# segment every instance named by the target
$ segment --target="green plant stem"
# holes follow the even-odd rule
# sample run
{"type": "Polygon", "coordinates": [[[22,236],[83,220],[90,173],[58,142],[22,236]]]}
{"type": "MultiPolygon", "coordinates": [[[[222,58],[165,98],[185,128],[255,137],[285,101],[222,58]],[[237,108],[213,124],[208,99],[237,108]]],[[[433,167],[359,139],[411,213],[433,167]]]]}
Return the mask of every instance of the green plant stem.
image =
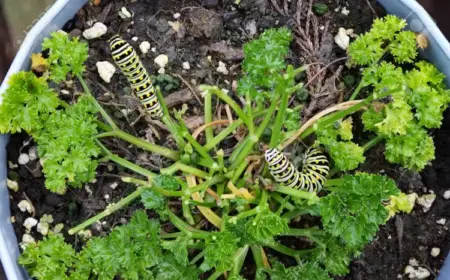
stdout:
{"type": "Polygon", "coordinates": [[[183,173],[191,174],[204,179],[210,179],[210,178],[209,174],[199,169],[189,166],[178,161],[169,167],[163,168],[160,170],[161,174],[173,175],[175,172],[180,171],[185,172],[183,173]]]}
{"type": "Polygon", "coordinates": [[[236,121],[235,121],[217,135],[203,146],[206,151],[208,151],[216,146],[227,137],[234,131],[243,123],[242,120],[238,120],[236,121]]]}
{"type": "Polygon", "coordinates": [[[303,250],[294,250],[281,244],[277,243],[273,242],[275,243],[267,244],[266,246],[272,249],[288,256],[290,256],[296,259],[298,263],[299,261],[300,263],[300,257],[308,254],[312,252],[313,251],[309,249],[303,250]]]}
{"type": "Polygon", "coordinates": [[[157,85],[156,90],[157,96],[160,103],[163,114],[163,116],[161,119],[163,122],[167,127],[171,134],[174,138],[180,150],[183,150],[186,144],[183,138],[180,133],[179,126],[175,124],[169,113],[169,111],[166,104],[163,96],[159,87],[157,85]]]}
{"type": "Polygon", "coordinates": [[[203,250],[192,259],[189,264],[192,265],[194,264],[202,258],[203,258],[206,253],[204,250],[203,250]]]}
{"type": "Polygon", "coordinates": [[[238,249],[234,255],[233,258],[233,266],[230,273],[230,276],[238,276],[242,268],[246,257],[248,253],[249,247],[250,246],[246,245],[243,247],[238,249]]]}
{"type": "Polygon", "coordinates": [[[222,271],[217,271],[213,273],[207,280],[215,280],[219,278],[224,272],[222,271]]]}
{"type": "Polygon", "coordinates": [[[319,199],[316,194],[317,193],[311,192],[310,192],[294,189],[293,188],[280,185],[274,190],[277,192],[304,199],[308,200],[311,202],[317,202],[319,199]]]}
{"type": "Polygon", "coordinates": [[[212,208],[217,206],[217,204],[213,202],[203,202],[194,200],[190,200],[190,203],[194,204],[194,205],[208,208],[212,208]]]}
{"type": "MultiPolygon", "coordinates": [[[[204,100],[204,109],[205,121],[205,125],[212,122],[212,95],[210,94],[206,94],[204,100]]],[[[212,127],[206,127],[205,132],[206,139],[206,143],[210,143],[213,139],[214,138],[213,131],[212,127]]]]}
{"type": "Polygon", "coordinates": [[[176,232],[174,233],[163,233],[159,235],[160,238],[165,239],[176,238],[186,236],[186,234],[182,232],[176,232]]]}
{"type": "MultiPolygon", "coordinates": [[[[194,219],[191,212],[190,205],[190,195],[184,195],[182,198],[182,208],[183,216],[189,225],[194,225],[195,223],[194,219]]],[[[185,182],[181,182],[181,186],[183,191],[189,193],[187,184],[185,182]]]]}
{"type": "Polygon", "coordinates": [[[253,258],[257,267],[257,270],[265,268],[265,267],[262,250],[264,249],[260,246],[256,245],[252,245],[250,248],[252,252],[253,258]]]}
{"type": "Polygon", "coordinates": [[[205,239],[209,236],[209,232],[199,230],[191,226],[186,223],[181,219],[174,214],[170,209],[167,209],[170,222],[177,228],[188,236],[191,236],[192,238],[205,239]]]}
{"type": "Polygon", "coordinates": [[[118,127],[113,120],[104,109],[97,101],[92,94],[83,77],[82,77],[81,74],[77,75],[76,75],[82,86],[85,93],[91,96],[94,104],[95,106],[99,111],[102,116],[105,120],[112,128],[114,130],[118,129],[118,127]]]}
{"type": "Polygon", "coordinates": [[[324,119],[323,121],[319,122],[305,130],[299,138],[304,139],[315,131],[319,131],[325,128],[348,115],[352,114],[358,111],[369,103],[375,99],[383,98],[401,90],[401,89],[396,88],[383,93],[378,95],[374,94],[367,98],[361,102],[345,110],[337,112],[324,119]]]}
{"type": "MultiPolygon", "coordinates": [[[[278,143],[282,130],[283,123],[285,120],[285,113],[287,108],[290,95],[290,91],[289,91],[285,89],[282,94],[281,97],[281,102],[278,108],[277,114],[276,116],[275,123],[273,126],[271,137],[269,145],[270,148],[275,148],[278,143]]],[[[275,100],[271,102],[277,102],[277,100],[275,100]]]]}
{"type": "Polygon", "coordinates": [[[380,142],[385,138],[379,135],[377,135],[377,136],[368,141],[362,148],[363,148],[364,152],[368,151],[371,148],[380,142]]]}
{"type": "Polygon", "coordinates": [[[80,231],[98,221],[104,218],[121,209],[133,201],[141,195],[147,188],[145,187],[138,187],[134,192],[122,199],[115,203],[108,205],[105,210],[93,217],[85,221],[79,225],[69,230],[67,234],[72,235],[80,231]]]}
{"type": "Polygon", "coordinates": [[[146,177],[152,178],[156,176],[156,174],[140,166],[120,157],[114,154],[110,151],[97,139],[96,138],[96,142],[99,147],[101,147],[105,154],[107,158],[108,159],[120,165],[146,177]]]}
{"type": "MultiPolygon", "coordinates": [[[[262,122],[258,128],[255,134],[249,134],[248,140],[242,150],[237,157],[235,161],[234,160],[229,169],[232,170],[236,169],[236,171],[241,170],[245,170],[245,166],[249,163],[244,160],[252,150],[254,145],[258,142],[260,137],[270,121],[271,117],[275,110],[277,106],[277,102],[273,101],[266,114],[262,122]],[[241,166],[244,165],[244,168],[241,166]]],[[[235,172],[234,177],[238,177],[241,175],[239,172],[235,172]]]]}
{"type": "Polygon", "coordinates": [[[254,124],[250,120],[250,119],[235,101],[232,99],[225,93],[222,90],[215,86],[201,86],[202,90],[207,91],[206,95],[207,94],[211,94],[213,93],[216,95],[231,107],[236,113],[240,119],[244,122],[248,129],[250,133],[253,133],[254,129],[254,124]]]}
{"type": "Polygon", "coordinates": [[[281,203],[285,203],[283,207],[290,211],[293,211],[295,208],[295,206],[291,204],[291,203],[287,201],[285,202],[285,200],[279,193],[274,192],[270,193],[270,195],[273,199],[281,204],[281,203]]]}
{"type": "Polygon", "coordinates": [[[354,91],[349,99],[349,101],[354,100],[357,96],[363,87],[363,83],[361,82],[360,82],[357,87],[354,91]]]}
{"type": "Polygon", "coordinates": [[[124,132],[120,130],[115,130],[117,131],[114,131],[116,137],[120,138],[134,145],[150,152],[158,154],[175,161],[179,159],[179,152],[163,147],[150,143],[139,138],[124,132]]]}
{"type": "Polygon", "coordinates": [[[287,236],[301,236],[306,237],[317,243],[319,245],[325,248],[325,244],[319,239],[315,237],[318,236],[323,236],[326,234],[323,230],[311,228],[307,229],[290,228],[286,233],[280,235],[287,236]]]}

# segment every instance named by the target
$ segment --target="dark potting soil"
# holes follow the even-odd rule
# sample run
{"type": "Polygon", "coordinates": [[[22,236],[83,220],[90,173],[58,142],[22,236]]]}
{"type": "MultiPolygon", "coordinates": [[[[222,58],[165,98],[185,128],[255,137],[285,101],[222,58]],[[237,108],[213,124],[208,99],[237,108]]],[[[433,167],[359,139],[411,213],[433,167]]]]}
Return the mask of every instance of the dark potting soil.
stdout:
{"type": "MultiPolygon", "coordinates": [[[[290,18],[277,14],[267,0],[244,0],[237,6],[226,0],[180,1],[114,1],[102,0],[99,7],[88,6],[81,10],[74,19],[67,23],[65,30],[72,35],[80,35],[94,19],[108,25],[108,34],[102,38],[88,41],[90,58],[87,63],[87,82],[102,105],[113,115],[119,126],[140,137],[167,146],[171,145],[166,132],[153,123],[149,123],[142,119],[133,124],[138,117],[139,102],[129,94],[131,90],[125,77],[117,72],[109,84],[104,83],[98,75],[95,62],[105,60],[112,61],[105,38],[117,32],[135,47],[140,55],[139,44],[146,39],[156,49],[141,57],[150,74],[159,71],[152,60],[159,54],[168,54],[169,62],[166,73],[178,80],[179,85],[163,93],[190,105],[188,115],[193,127],[200,125],[194,123],[203,113],[197,100],[187,87],[187,82],[192,87],[200,83],[215,84],[233,90],[232,82],[239,78],[243,44],[255,37],[266,28],[294,24],[290,18]],[[117,13],[123,5],[134,11],[133,22],[121,19],[117,13]],[[175,22],[175,13],[180,13],[181,27],[176,33],[168,22],[175,22]],[[219,74],[216,69],[219,61],[225,62],[229,71],[229,75],[219,74]],[[189,62],[190,70],[184,70],[182,66],[183,62],[189,62]],[[160,135],[150,128],[151,124],[160,135]]],[[[360,258],[352,263],[350,275],[337,279],[394,280],[402,273],[410,258],[414,258],[436,274],[449,248],[448,222],[446,227],[435,222],[442,218],[450,219],[450,214],[445,211],[450,202],[443,199],[442,194],[448,187],[450,159],[446,159],[446,147],[450,141],[450,113],[447,113],[443,128],[436,132],[436,161],[421,174],[406,172],[385,162],[381,145],[373,149],[368,156],[370,163],[362,169],[373,172],[384,172],[396,180],[404,192],[428,193],[431,189],[438,195],[430,212],[424,213],[418,205],[410,215],[400,215],[383,226],[373,242],[368,245],[360,258]],[[430,256],[431,247],[441,247],[441,253],[436,259],[430,256]],[[398,236],[403,236],[400,244],[398,236]],[[402,231],[399,224],[403,224],[402,231]]],[[[16,205],[23,199],[29,199],[35,208],[35,216],[38,220],[43,214],[53,214],[54,224],[63,223],[66,230],[93,216],[104,209],[109,203],[117,201],[135,189],[120,182],[119,176],[129,172],[112,164],[103,164],[99,166],[95,182],[87,184],[81,189],[70,188],[65,195],[59,196],[46,190],[39,160],[33,161],[26,165],[15,166],[20,153],[26,153],[34,144],[27,135],[12,135],[8,146],[9,178],[18,180],[20,191],[11,193],[11,215],[15,217],[15,230],[19,240],[25,232],[22,224],[29,215],[21,212],[16,205]]],[[[330,20],[330,32],[334,35],[340,27],[352,28],[357,35],[369,29],[376,13],[380,16],[384,15],[383,10],[372,1],[360,0],[339,1],[325,0],[320,2],[328,4],[330,12],[318,19],[322,21],[330,20]],[[341,9],[344,5],[350,11],[350,15],[342,15],[341,9]]],[[[157,170],[169,163],[162,159],[128,146],[121,141],[110,140],[107,146],[117,154],[152,170],[157,170]]],[[[112,227],[125,223],[134,211],[142,205],[137,201],[89,228],[94,235],[105,235],[112,227]]],[[[70,93],[62,98],[70,101],[80,86],[68,83],[60,87],[70,93]]],[[[302,61],[302,55],[294,47],[289,59],[293,63],[302,61]]],[[[333,45],[334,57],[343,57],[346,53],[333,45]]],[[[68,241],[80,246],[78,238],[66,236],[68,241]]],[[[31,233],[37,240],[43,237],[33,229],[31,233]]],[[[245,267],[246,275],[251,275],[253,267],[245,267]]],[[[343,74],[358,74],[353,70],[345,70],[343,74]]],[[[297,240],[285,241],[297,244],[297,240]]]]}

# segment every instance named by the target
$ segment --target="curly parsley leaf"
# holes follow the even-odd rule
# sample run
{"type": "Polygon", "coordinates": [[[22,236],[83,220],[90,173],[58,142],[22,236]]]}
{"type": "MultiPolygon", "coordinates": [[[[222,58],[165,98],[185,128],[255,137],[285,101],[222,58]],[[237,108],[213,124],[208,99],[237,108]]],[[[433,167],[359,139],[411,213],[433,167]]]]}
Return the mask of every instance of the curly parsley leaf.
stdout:
{"type": "Polygon", "coordinates": [[[255,242],[259,244],[265,244],[270,243],[274,241],[274,236],[284,233],[289,229],[287,221],[276,214],[267,209],[260,213],[254,218],[248,221],[245,226],[247,234],[252,237],[255,242]]]}
{"type": "Polygon", "coordinates": [[[299,265],[287,268],[282,264],[278,262],[275,262],[272,268],[269,273],[272,280],[278,280],[297,279],[320,280],[330,280],[332,279],[325,270],[318,265],[318,263],[307,262],[299,265]]]}
{"type": "Polygon", "coordinates": [[[391,196],[400,193],[394,181],[387,177],[383,176],[364,173],[358,173],[354,175],[345,175],[335,191],[323,198],[320,202],[321,213],[324,229],[332,235],[343,239],[349,248],[359,248],[371,240],[377,231],[380,225],[384,224],[388,215],[387,210],[383,207],[382,202],[391,196]]]}
{"type": "Polygon", "coordinates": [[[18,262],[25,267],[30,275],[38,279],[70,279],[67,275],[71,267],[76,260],[76,254],[72,246],[64,242],[64,238],[60,235],[51,235],[36,243],[29,244],[24,251],[19,257],[18,262]]]}
{"type": "Polygon", "coordinates": [[[324,238],[324,242],[326,245],[326,247],[319,246],[315,248],[313,253],[311,257],[311,261],[317,262],[323,264],[326,270],[332,275],[341,276],[345,275],[349,273],[349,269],[348,269],[351,259],[350,257],[352,252],[341,243],[338,238],[328,235],[324,238]]]}
{"type": "MultiPolygon", "coordinates": [[[[156,212],[160,215],[160,219],[167,220],[168,216],[166,205],[166,198],[161,194],[150,188],[146,190],[141,194],[141,201],[146,209],[157,211],[156,212]]],[[[178,182],[175,177],[168,175],[157,175],[153,180],[154,185],[163,189],[170,190],[178,190],[180,186],[178,182]]]]}
{"type": "Polygon", "coordinates": [[[189,261],[188,256],[187,244],[188,246],[189,239],[183,238],[177,238],[176,240],[168,241],[162,241],[161,245],[164,249],[169,251],[172,252],[177,262],[182,265],[188,265],[189,261]]]}
{"type": "Polygon", "coordinates": [[[43,50],[50,50],[48,60],[50,63],[50,76],[55,82],[59,82],[65,80],[68,73],[72,73],[74,75],[78,75],[85,71],[85,67],[84,63],[88,57],[88,45],[79,41],[77,37],[70,39],[68,35],[63,32],[52,32],[50,38],[45,38],[42,44],[43,50]]]}
{"type": "Polygon", "coordinates": [[[154,270],[156,277],[153,279],[158,280],[195,280],[199,279],[199,275],[200,271],[194,266],[189,266],[181,264],[177,261],[177,255],[166,255],[163,261],[156,266],[154,270]]]}
{"type": "Polygon", "coordinates": [[[428,135],[426,130],[416,124],[412,124],[408,129],[405,134],[387,139],[386,146],[385,156],[387,160],[393,163],[397,163],[410,169],[421,171],[427,164],[427,163],[435,158],[435,147],[432,138],[428,135]]]}
{"type": "Polygon", "coordinates": [[[36,137],[37,139],[39,155],[43,161],[43,170],[46,176],[46,188],[53,192],[60,194],[65,194],[68,184],[80,188],[82,184],[91,181],[95,176],[95,172],[98,162],[94,159],[100,154],[100,148],[96,145],[94,136],[97,134],[97,127],[95,123],[96,117],[96,109],[92,104],[91,97],[84,96],[79,99],[78,103],[64,110],[59,110],[48,116],[45,126],[36,137]]]}
{"type": "Polygon", "coordinates": [[[239,239],[229,231],[225,231],[221,232],[212,233],[205,241],[206,248],[204,249],[205,254],[204,261],[199,268],[203,271],[207,271],[214,268],[218,271],[225,271],[230,270],[233,265],[233,254],[237,251],[239,239]]]}
{"type": "Polygon", "coordinates": [[[49,114],[55,111],[59,104],[57,95],[48,85],[45,79],[36,77],[34,73],[22,71],[12,75],[8,82],[9,86],[0,99],[2,99],[0,106],[0,133],[15,133],[24,130],[32,135],[39,131],[44,126],[45,121],[49,114]]]}
{"type": "Polygon", "coordinates": [[[390,53],[394,56],[395,61],[399,63],[411,63],[416,58],[418,54],[417,49],[416,36],[414,32],[410,31],[404,31],[396,34],[395,39],[390,43],[389,48],[390,53]]]}

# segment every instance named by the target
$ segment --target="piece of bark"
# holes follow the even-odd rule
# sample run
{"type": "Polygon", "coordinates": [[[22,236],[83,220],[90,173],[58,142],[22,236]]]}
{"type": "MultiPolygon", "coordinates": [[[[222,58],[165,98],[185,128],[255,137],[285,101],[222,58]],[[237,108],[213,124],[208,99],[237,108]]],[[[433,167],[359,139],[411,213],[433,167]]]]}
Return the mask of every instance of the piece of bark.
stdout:
{"type": "MultiPolygon", "coordinates": [[[[172,93],[164,98],[166,104],[168,108],[169,108],[186,103],[190,101],[195,98],[194,94],[193,93],[189,88],[186,88],[172,93]]],[[[192,88],[195,90],[198,95],[200,95],[201,90],[197,87],[192,88]]]]}
{"type": "Polygon", "coordinates": [[[220,42],[214,43],[209,46],[209,51],[212,52],[217,53],[222,56],[224,60],[231,61],[238,61],[244,59],[244,53],[242,49],[233,47],[228,45],[227,45],[226,41],[222,41],[220,42]]]}

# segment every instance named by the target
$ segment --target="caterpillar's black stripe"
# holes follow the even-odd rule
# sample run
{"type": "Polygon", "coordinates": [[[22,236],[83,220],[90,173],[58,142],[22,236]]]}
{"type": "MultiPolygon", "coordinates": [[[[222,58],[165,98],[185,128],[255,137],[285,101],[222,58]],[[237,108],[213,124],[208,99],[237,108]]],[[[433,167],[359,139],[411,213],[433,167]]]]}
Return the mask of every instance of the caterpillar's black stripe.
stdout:
{"type": "Polygon", "coordinates": [[[145,109],[152,117],[159,118],[162,116],[162,109],[156,94],[156,91],[152,84],[150,77],[147,71],[144,67],[133,47],[127,42],[115,34],[109,41],[111,51],[113,59],[117,65],[122,71],[130,83],[133,90],[141,101],[145,109]]]}
{"type": "Polygon", "coordinates": [[[283,153],[275,149],[268,149],[265,153],[265,159],[268,164],[270,172],[277,182],[289,187],[297,189],[305,189],[310,192],[319,192],[326,180],[329,170],[328,161],[325,155],[323,155],[318,149],[309,148],[306,152],[301,173],[295,169],[294,165],[289,161],[283,153]]]}

